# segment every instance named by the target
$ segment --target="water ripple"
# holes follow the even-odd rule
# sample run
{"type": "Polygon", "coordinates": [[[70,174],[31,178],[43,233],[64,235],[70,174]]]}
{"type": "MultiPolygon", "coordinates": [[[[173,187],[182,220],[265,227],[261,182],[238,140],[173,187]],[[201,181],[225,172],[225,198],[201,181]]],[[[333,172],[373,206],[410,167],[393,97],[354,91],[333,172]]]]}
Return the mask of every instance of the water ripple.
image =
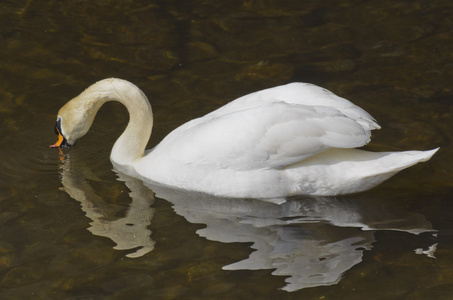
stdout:
{"type": "Polygon", "coordinates": [[[13,180],[18,180],[27,178],[30,176],[36,176],[40,174],[48,174],[58,171],[58,154],[54,151],[50,151],[49,147],[50,135],[46,134],[49,130],[45,130],[43,125],[40,126],[14,131],[8,131],[0,141],[0,156],[1,164],[0,172],[3,178],[9,178],[13,180]]]}

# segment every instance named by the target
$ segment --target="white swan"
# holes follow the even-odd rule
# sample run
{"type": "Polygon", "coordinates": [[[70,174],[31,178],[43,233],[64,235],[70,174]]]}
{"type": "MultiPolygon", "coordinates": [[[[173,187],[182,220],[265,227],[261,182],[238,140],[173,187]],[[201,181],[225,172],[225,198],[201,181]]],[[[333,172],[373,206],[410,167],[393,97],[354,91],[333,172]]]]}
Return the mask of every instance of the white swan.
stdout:
{"type": "Polygon", "coordinates": [[[376,153],[351,148],[364,146],[370,139],[370,130],[381,128],[368,113],[345,99],[339,97],[327,90],[314,85],[303,83],[293,83],[260,91],[241,97],[206,115],[188,122],[173,131],[156,147],[145,153],[145,148],[150,136],[153,124],[152,110],[147,98],[140,89],[128,81],[110,78],[102,80],[92,85],[61,108],[58,114],[56,128],[60,138],[52,147],[70,146],[88,131],[99,108],[107,101],[119,101],[126,106],[130,116],[129,122],[124,132],[114,144],[111,154],[111,161],[119,170],[144,180],[160,184],[227,197],[277,198],[294,195],[334,195],[355,193],[372,188],[398,172],[419,162],[429,160],[438,149],[427,151],[384,152],[376,153]]]}

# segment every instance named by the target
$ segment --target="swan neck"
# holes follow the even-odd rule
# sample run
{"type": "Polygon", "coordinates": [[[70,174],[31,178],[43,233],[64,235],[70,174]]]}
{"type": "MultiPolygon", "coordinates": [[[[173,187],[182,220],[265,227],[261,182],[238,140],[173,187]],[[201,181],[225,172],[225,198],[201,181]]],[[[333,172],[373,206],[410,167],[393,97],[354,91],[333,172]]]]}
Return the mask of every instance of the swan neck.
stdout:
{"type": "Polygon", "coordinates": [[[151,135],[153,123],[153,118],[151,106],[145,94],[136,86],[128,82],[126,83],[123,82],[114,84],[117,96],[116,101],[118,101],[125,105],[129,114],[129,122],[124,132],[115,143],[111,155],[111,159],[115,164],[131,166],[138,160],[144,156],[145,149],[151,135]]]}
{"type": "Polygon", "coordinates": [[[153,118],[151,106],[145,94],[136,86],[128,81],[117,79],[105,79],[93,85],[97,97],[93,97],[95,104],[95,110],[99,109],[103,103],[110,101],[116,101],[121,103],[126,107],[129,114],[129,121],[125,130],[117,140],[113,146],[110,158],[113,163],[119,167],[130,167],[134,165],[136,161],[143,157],[145,149],[151,134],[153,123],[153,118]]]}

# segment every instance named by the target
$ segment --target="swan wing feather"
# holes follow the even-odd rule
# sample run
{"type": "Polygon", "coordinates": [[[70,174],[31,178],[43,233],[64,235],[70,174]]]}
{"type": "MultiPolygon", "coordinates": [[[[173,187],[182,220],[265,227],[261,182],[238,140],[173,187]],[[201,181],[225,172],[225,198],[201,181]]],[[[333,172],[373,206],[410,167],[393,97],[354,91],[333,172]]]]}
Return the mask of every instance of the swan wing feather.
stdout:
{"type": "Polygon", "coordinates": [[[172,159],[184,164],[210,165],[218,168],[251,169],[282,168],[307,158],[328,148],[353,148],[365,145],[370,140],[370,131],[364,125],[333,107],[321,106],[311,106],[277,101],[273,101],[256,106],[252,106],[237,110],[224,111],[224,114],[216,113],[188,122],[171,133],[158,145],[157,149],[171,155],[172,159]]]}
{"type": "Polygon", "coordinates": [[[320,106],[333,108],[339,111],[346,116],[353,119],[365,128],[369,130],[380,129],[375,119],[367,112],[358,106],[346,99],[338,96],[327,89],[308,83],[294,82],[288,84],[262,90],[245,95],[233,101],[210,113],[208,116],[216,116],[246,109],[276,102],[284,102],[290,104],[296,104],[312,106],[320,106]]]}

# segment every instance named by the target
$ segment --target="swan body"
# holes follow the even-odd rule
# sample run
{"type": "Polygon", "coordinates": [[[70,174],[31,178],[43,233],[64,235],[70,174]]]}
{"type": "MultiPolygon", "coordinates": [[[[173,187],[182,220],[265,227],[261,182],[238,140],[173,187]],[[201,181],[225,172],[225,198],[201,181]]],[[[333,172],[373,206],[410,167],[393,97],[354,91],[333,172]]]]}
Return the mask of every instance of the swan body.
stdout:
{"type": "Polygon", "coordinates": [[[130,120],[124,132],[114,144],[111,154],[111,160],[118,169],[130,175],[159,184],[228,197],[276,198],[297,195],[318,195],[326,196],[355,193],[370,189],[398,172],[419,162],[428,161],[438,149],[425,151],[383,152],[371,152],[355,149],[369,143],[372,130],[381,128],[368,113],[351,102],[315,85],[303,83],[292,83],[260,91],[241,97],[202,117],[189,121],[173,131],[154,148],[145,152],[145,148],[150,136],[153,124],[152,110],[148,100],[138,87],[125,80],[110,78],[95,83],[59,110],[56,129],[60,139],[53,147],[69,146],[86,133],[91,125],[98,109],[107,101],[120,101],[128,109],[130,120]]]}

